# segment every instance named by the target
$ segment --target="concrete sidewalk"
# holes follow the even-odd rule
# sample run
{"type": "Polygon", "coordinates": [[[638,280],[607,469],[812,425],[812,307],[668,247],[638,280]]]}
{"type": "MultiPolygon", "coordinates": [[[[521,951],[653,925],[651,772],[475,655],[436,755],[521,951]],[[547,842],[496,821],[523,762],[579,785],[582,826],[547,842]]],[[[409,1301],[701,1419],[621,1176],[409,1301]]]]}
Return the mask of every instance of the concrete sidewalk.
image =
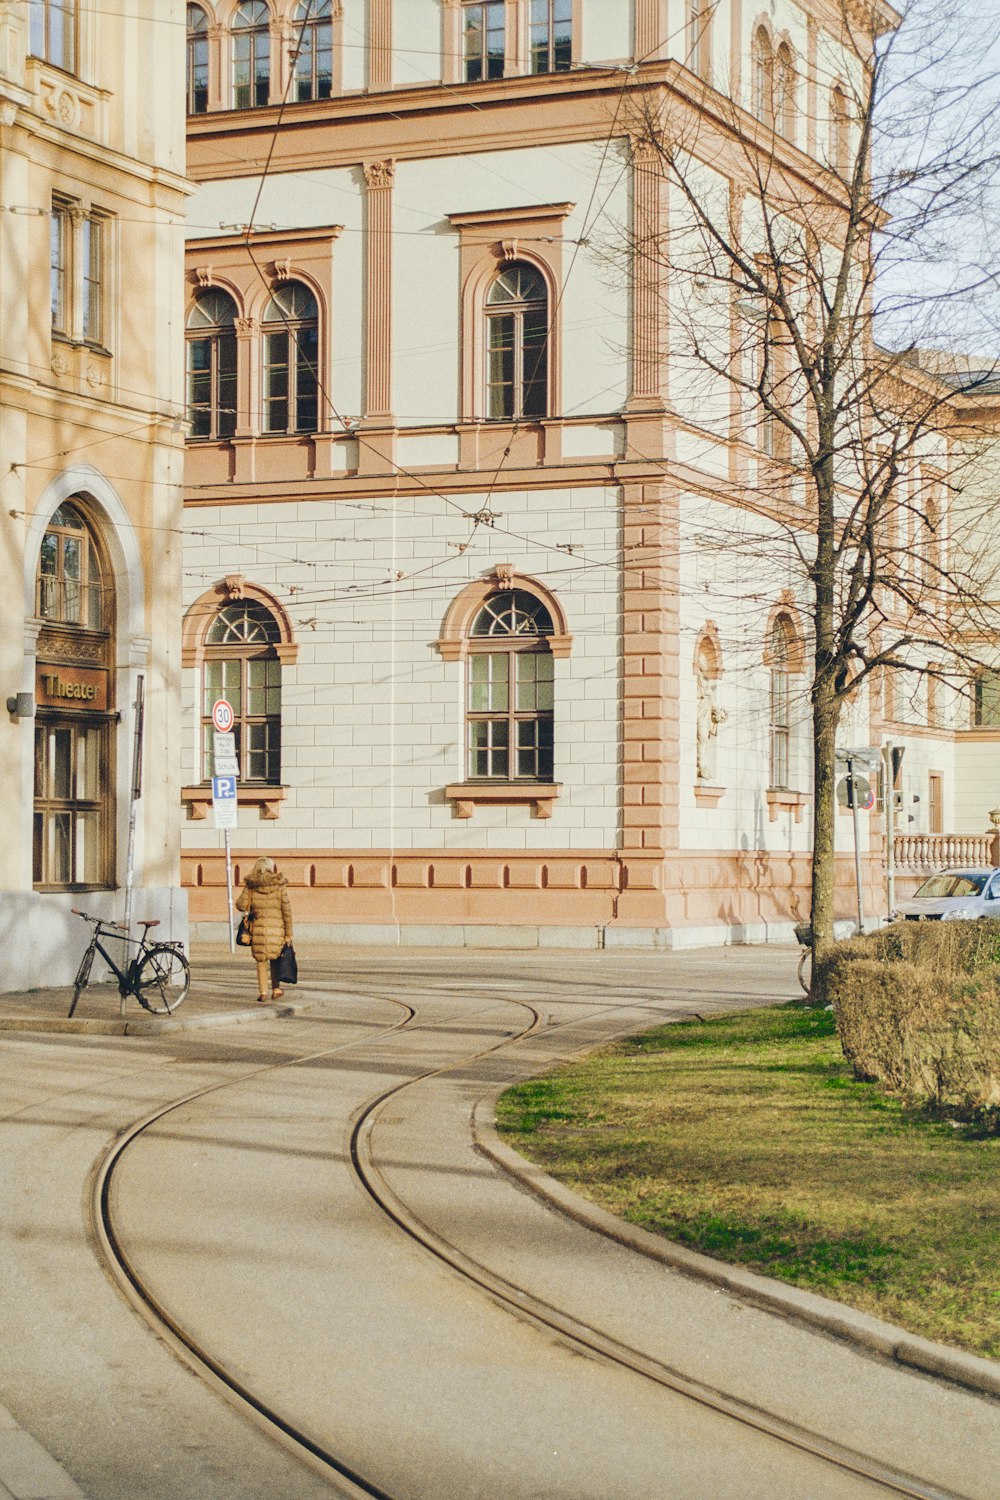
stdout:
{"type": "Polygon", "coordinates": [[[45,988],[0,994],[0,1032],[57,1032],[104,1035],[150,1035],[162,1032],[252,1022],[267,1017],[295,1015],[321,1001],[322,995],[287,987],[281,1001],[257,1004],[254,966],[240,955],[232,955],[230,964],[220,962],[221,950],[214,949],[210,956],[196,952],[191,958],[191,988],[185,1000],[173,1015],[161,1016],[146,1012],[132,994],[124,998],[124,1015],[117,983],[92,983],[80,996],[73,1019],[67,1018],[73,994],[72,986],[45,988]]]}

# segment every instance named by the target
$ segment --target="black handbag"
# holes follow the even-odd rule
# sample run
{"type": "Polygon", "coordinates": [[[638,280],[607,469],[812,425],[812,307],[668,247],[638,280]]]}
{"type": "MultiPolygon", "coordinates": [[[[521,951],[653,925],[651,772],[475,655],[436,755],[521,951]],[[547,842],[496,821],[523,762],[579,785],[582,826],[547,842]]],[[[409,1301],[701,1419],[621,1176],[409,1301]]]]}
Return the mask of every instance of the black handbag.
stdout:
{"type": "Polygon", "coordinates": [[[250,946],[252,940],[249,916],[244,914],[239,924],[236,935],[236,944],[243,946],[250,946]]]}
{"type": "Polygon", "coordinates": [[[297,984],[298,978],[296,954],[292,945],[285,943],[277,961],[277,984],[280,986],[297,984]]]}

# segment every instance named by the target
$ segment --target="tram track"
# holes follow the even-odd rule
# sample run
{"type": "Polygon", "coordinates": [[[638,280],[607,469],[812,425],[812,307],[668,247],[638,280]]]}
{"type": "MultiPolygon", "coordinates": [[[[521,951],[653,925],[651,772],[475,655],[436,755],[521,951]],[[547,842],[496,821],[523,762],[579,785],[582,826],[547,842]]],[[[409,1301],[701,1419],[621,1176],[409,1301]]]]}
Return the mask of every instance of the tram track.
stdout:
{"type": "MultiPolygon", "coordinates": [[[[584,1356],[613,1365],[800,1454],[891,1494],[914,1500],[967,1500],[958,1492],[932,1485],[685,1375],[579,1319],[490,1270],[425,1223],[394,1191],[376,1161],[372,1140],[383,1112],[406,1091],[482,1061],[504,1047],[516,1046],[536,1035],[579,1026],[586,1018],[577,1016],[564,1023],[544,1019],[539,1009],[523,1000],[506,1000],[530,1013],[526,1026],[462,1057],[425,1070],[381,1092],[355,1112],[349,1131],[348,1154],[355,1180],[382,1215],[413,1243],[507,1311],[584,1356]]],[[[398,1498],[356,1470],[311,1433],[265,1401],[170,1313],[137,1271],[114,1224],[111,1189],[115,1168],[134,1141],[179,1109],[262,1076],[324,1059],[373,1040],[370,1036],[258,1068],[190,1092],[151,1112],[126,1129],[95,1169],[91,1195],[91,1226],[104,1264],[134,1307],[183,1361],[301,1457],[327,1475],[345,1497],[398,1498]]],[[[406,1005],[407,1017],[379,1034],[377,1041],[401,1031],[418,1031],[416,1010],[406,1005]]],[[[607,1017],[608,1007],[593,1013],[607,1017]]]]}

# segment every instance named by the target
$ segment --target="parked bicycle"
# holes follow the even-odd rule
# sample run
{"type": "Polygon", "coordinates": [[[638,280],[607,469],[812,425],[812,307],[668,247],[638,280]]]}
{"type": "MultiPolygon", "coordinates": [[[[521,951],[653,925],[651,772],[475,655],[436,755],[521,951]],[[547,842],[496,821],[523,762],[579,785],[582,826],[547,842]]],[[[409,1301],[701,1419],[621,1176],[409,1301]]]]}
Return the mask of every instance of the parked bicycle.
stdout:
{"type": "Polygon", "coordinates": [[[179,942],[149,942],[149,930],[160,924],[158,920],[141,921],[138,925],[144,929],[140,940],[120,936],[127,931],[125,924],[111,922],[73,908],[73,913],[94,926],[90,943],[83,955],[76,976],[73,996],[68,1015],[72,1018],[81,993],[89,984],[95,952],[99,952],[117,979],[120,997],[133,995],[149,1013],[165,1016],[177,1009],[187,996],[190,985],[189,963],[179,942]],[[100,939],[109,937],[136,948],[136,954],[121,967],[100,939]]]}

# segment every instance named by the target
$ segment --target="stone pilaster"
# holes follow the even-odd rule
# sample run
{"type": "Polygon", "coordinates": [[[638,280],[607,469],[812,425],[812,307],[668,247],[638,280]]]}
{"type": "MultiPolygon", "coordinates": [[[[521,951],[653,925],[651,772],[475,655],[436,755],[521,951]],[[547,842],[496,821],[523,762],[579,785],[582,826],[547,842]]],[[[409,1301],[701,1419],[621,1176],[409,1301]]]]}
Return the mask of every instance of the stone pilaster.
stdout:
{"type": "Polygon", "coordinates": [[[679,846],[679,683],[680,663],[679,580],[679,518],[677,497],[671,488],[660,483],[642,483],[623,487],[623,554],[622,853],[626,861],[630,853],[666,851],[679,846]]]}
{"type": "Polygon", "coordinates": [[[392,87],[392,0],[369,0],[369,31],[368,86],[371,90],[386,89],[392,87]]]}
{"type": "MultiPolygon", "coordinates": [[[[653,144],[640,138],[632,138],[633,188],[633,326],[629,397],[625,407],[626,419],[631,427],[635,426],[633,419],[654,419],[666,410],[667,386],[667,331],[664,307],[667,270],[662,258],[663,179],[660,158],[653,144]]],[[[649,455],[651,451],[645,439],[639,450],[649,455]]]]}

